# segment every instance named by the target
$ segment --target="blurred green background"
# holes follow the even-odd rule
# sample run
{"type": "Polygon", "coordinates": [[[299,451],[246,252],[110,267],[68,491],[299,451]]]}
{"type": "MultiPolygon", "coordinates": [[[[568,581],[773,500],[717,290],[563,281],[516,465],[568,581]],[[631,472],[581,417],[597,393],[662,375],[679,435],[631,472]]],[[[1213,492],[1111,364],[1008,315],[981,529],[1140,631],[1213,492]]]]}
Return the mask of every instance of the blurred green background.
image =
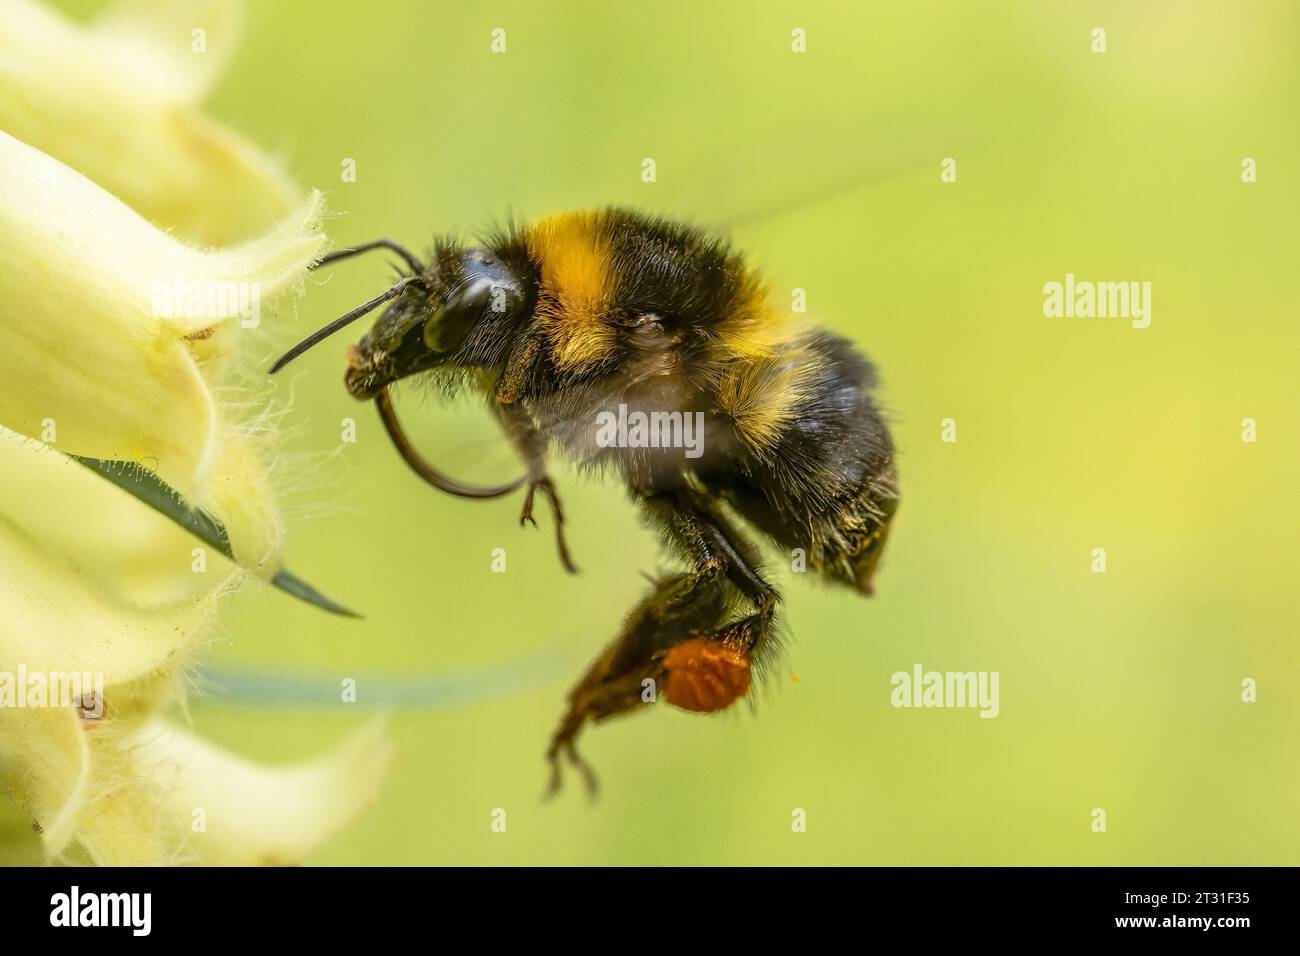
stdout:
{"type": "MultiPolygon", "coordinates": [[[[1300,862],[1297,599],[1297,212],[1300,9],[1294,2],[934,3],[295,3],[252,3],[241,51],[209,110],[285,158],[301,184],[326,190],[340,245],[387,237],[422,248],[435,232],[471,230],[503,218],[615,203],[682,216],[727,232],[765,269],[780,297],[804,287],[814,319],[854,339],[879,365],[900,451],[903,506],[873,601],[776,569],[786,595],[790,654],[757,710],[704,719],[665,707],[588,731],[581,742],[605,787],[592,805],[573,776],[560,799],[542,804],[545,747],[568,690],[664,561],[618,487],[593,485],[556,466],[581,577],[562,573],[550,534],[517,527],[518,499],[471,503],[437,495],[404,469],[373,416],[342,390],[346,332],[303,359],[276,397],[292,395],[290,564],[320,588],[367,613],[364,622],[333,619],[268,589],[239,599],[209,660],[221,674],[270,673],[331,696],[344,676],[360,680],[360,703],[314,706],[208,691],[192,708],[198,731],[249,756],[290,761],[324,749],[378,705],[390,680],[440,676],[456,691],[395,712],[400,762],[380,804],[313,857],[321,864],[1288,864],[1300,862]],[[890,675],[920,661],[927,669],[1000,671],[1001,714],[891,708],[890,675]],[[1042,286],[1070,272],[1082,279],[1152,282],[1153,322],[1044,318],[1042,286]],[[508,549],[508,573],[491,573],[494,547],[508,549]],[[1258,183],[1241,182],[1242,158],[1258,160],[1258,183]],[[489,52],[494,27],[507,29],[507,53],[489,52]],[[356,444],[339,442],[345,417],[358,420],[356,444]],[[942,158],[957,159],[957,182],[940,182],[942,158]],[[1242,679],[1258,681],[1258,703],[1241,702],[1242,679]],[[942,419],[957,420],[958,442],[940,442],[942,419]],[[658,182],[641,182],[642,158],[657,160],[658,182]],[[791,809],[807,810],[807,833],[791,832],[791,809]],[[807,53],[790,52],[794,27],[807,30],[807,53]],[[1258,420],[1258,443],[1241,442],[1245,417],[1258,420]],[[1107,549],[1107,573],[1090,572],[1095,547],[1107,549]],[[1107,833],[1091,832],[1094,807],[1107,810],[1107,833]],[[493,809],[508,810],[507,832],[491,832],[493,809]],[[1107,52],[1091,52],[1093,28],[1107,30],[1107,52]],[[340,182],[343,159],[356,159],[357,182],[340,182]]],[[[405,394],[408,425],[437,462],[463,478],[507,478],[516,470],[485,412],[466,403],[447,408],[405,394]]],[[[309,291],[265,355],[381,290],[390,271],[377,257],[340,265],[309,291]]]]}

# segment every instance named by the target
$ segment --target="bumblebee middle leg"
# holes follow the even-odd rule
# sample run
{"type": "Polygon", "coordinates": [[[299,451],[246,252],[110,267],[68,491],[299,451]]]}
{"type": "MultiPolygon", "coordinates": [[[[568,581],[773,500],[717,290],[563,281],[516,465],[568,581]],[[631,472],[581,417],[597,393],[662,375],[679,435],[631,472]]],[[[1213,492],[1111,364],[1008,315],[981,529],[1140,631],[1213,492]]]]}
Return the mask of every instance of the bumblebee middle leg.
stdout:
{"type": "Polygon", "coordinates": [[[551,794],[561,783],[560,758],[562,754],[583,773],[590,789],[595,790],[595,777],[576,752],[575,740],[588,720],[599,721],[628,712],[663,695],[669,703],[698,713],[722,710],[749,691],[752,656],[772,630],[779,595],[761,576],[748,555],[749,549],[708,505],[684,493],[646,496],[642,503],[646,515],[692,565],[691,571],[661,578],[630,614],[620,634],[611,642],[568,696],[569,707],[554,734],[548,754],[552,767],[551,794]],[[730,622],[743,604],[750,605],[749,612],[730,622]]]}
{"type": "Polygon", "coordinates": [[[540,489],[550,502],[555,520],[557,547],[562,564],[569,573],[576,574],[578,569],[571,556],[564,534],[564,512],[554,485],[545,468],[547,437],[538,429],[527,409],[519,402],[513,401],[508,403],[498,402],[495,407],[510,440],[527,466],[527,490],[520,518],[520,525],[530,524],[537,527],[533,512],[536,492],[540,489]]]}

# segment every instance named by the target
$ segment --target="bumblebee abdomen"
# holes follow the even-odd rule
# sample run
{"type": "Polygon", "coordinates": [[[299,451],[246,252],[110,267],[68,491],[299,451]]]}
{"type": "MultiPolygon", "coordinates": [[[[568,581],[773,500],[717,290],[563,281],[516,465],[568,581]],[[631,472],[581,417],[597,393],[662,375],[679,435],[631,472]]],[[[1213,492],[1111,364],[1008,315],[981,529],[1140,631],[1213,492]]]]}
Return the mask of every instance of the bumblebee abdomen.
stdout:
{"type": "Polygon", "coordinates": [[[742,464],[743,480],[717,476],[716,483],[735,508],[796,562],[802,558],[809,570],[869,594],[898,501],[893,444],[886,424],[871,392],[876,382],[873,367],[845,339],[819,330],[784,354],[796,364],[767,373],[760,367],[746,373],[763,376],[755,394],[767,394],[766,404],[758,408],[771,419],[758,429],[746,414],[736,419],[736,427],[748,453],[742,464]]]}
{"type": "Polygon", "coordinates": [[[875,593],[874,579],[899,502],[891,469],[890,475],[875,478],[864,487],[862,496],[847,504],[835,517],[832,528],[821,543],[818,565],[825,576],[870,595],[875,593]]]}

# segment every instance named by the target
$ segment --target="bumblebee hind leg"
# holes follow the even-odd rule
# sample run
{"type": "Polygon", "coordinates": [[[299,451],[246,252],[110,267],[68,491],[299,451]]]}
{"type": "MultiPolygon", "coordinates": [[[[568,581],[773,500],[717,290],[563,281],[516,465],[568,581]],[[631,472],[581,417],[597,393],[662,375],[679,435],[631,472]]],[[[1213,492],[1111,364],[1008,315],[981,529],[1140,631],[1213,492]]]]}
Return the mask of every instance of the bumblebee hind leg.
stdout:
{"type": "Polygon", "coordinates": [[[685,494],[647,496],[642,503],[648,517],[663,528],[668,538],[693,565],[691,571],[657,579],[649,594],[633,609],[620,632],[569,694],[567,711],[556,730],[547,754],[553,771],[549,793],[554,794],[562,784],[561,756],[583,772],[590,791],[595,792],[595,777],[578,754],[574,743],[588,720],[599,721],[630,712],[662,695],[668,703],[697,713],[722,710],[749,691],[752,660],[771,636],[779,595],[762,577],[747,556],[748,547],[738,540],[717,514],[685,494]],[[751,610],[736,619],[737,607],[749,603],[751,610]]]}
{"type": "Polygon", "coordinates": [[[553,769],[549,793],[553,794],[562,786],[561,754],[582,771],[590,791],[594,794],[597,782],[575,750],[576,739],[588,720],[599,721],[633,711],[638,705],[655,699],[645,689],[657,686],[663,677],[663,656],[667,649],[719,626],[726,609],[726,586],[719,565],[701,567],[692,572],[661,578],[629,616],[619,636],[608,645],[568,696],[568,709],[554,733],[547,755],[553,769]]]}

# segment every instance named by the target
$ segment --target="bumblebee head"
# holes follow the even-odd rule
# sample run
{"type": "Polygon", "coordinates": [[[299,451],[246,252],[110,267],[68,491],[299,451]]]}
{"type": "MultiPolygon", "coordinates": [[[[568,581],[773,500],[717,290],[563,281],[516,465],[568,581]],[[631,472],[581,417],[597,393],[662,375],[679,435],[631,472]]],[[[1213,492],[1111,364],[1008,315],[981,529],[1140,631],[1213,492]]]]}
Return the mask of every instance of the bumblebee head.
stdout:
{"type": "Polygon", "coordinates": [[[468,367],[496,341],[504,338],[513,322],[522,313],[526,296],[523,284],[507,264],[489,250],[477,248],[465,250],[443,250],[433,270],[402,280],[407,283],[358,344],[351,347],[345,381],[349,392],[357,399],[368,400],[397,380],[440,366],[468,367]]]}
{"type": "Polygon", "coordinates": [[[433,266],[427,267],[408,251],[386,239],[326,256],[319,265],[379,248],[396,251],[411,269],[386,291],[321,328],[289,350],[269,369],[272,374],[329,336],[386,303],[391,303],[360,343],[349,350],[349,365],[345,378],[348,391],[357,399],[371,399],[396,380],[442,365],[472,367],[491,354],[491,347],[508,339],[510,323],[524,313],[528,282],[499,256],[486,249],[440,246],[433,266]]]}

